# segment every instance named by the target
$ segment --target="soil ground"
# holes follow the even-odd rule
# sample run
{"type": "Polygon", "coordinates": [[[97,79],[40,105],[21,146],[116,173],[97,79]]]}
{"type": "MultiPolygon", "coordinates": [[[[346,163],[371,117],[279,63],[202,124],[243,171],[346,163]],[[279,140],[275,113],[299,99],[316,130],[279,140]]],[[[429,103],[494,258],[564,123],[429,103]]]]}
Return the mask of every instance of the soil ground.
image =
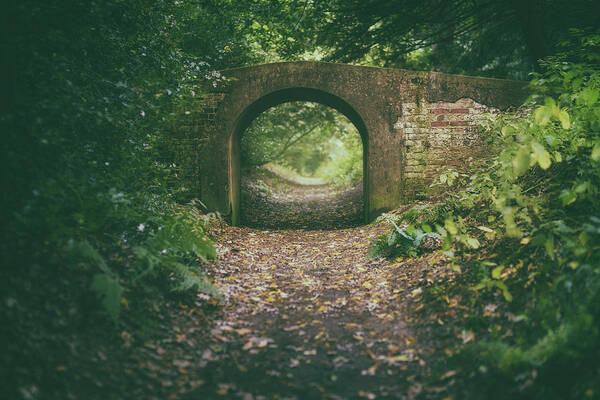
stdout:
{"type": "Polygon", "coordinates": [[[148,341],[141,352],[133,353],[128,360],[146,375],[142,380],[148,382],[156,394],[147,398],[242,399],[311,399],[440,398],[454,381],[432,387],[424,384],[439,351],[456,334],[442,326],[447,316],[421,313],[423,288],[441,279],[452,279],[453,273],[438,256],[431,255],[408,261],[367,258],[370,241],[391,229],[385,221],[357,227],[356,210],[362,208],[358,188],[331,195],[330,188],[293,185],[271,175],[263,175],[260,180],[246,180],[243,187],[247,192],[245,222],[262,228],[222,226],[212,231],[219,254],[218,260],[206,267],[224,298],[221,306],[202,294],[193,304],[172,305],[172,327],[164,331],[165,336],[148,341]],[[271,230],[264,227],[298,226],[303,229],[271,230]],[[332,230],[345,224],[355,227],[332,230]],[[351,207],[344,199],[353,198],[351,207]]]}
{"type": "Polygon", "coordinates": [[[242,225],[260,229],[298,229],[319,230],[339,229],[359,226],[364,223],[363,216],[362,183],[349,188],[337,188],[331,185],[303,185],[287,179],[264,168],[246,169],[242,175],[241,196],[241,219],[242,225]]]}
{"type": "MultiPolygon", "coordinates": [[[[369,240],[388,231],[388,225],[381,223],[368,226],[334,231],[271,231],[226,227],[219,233],[217,245],[222,257],[211,268],[215,283],[225,297],[225,305],[218,317],[211,317],[209,346],[199,358],[208,364],[200,371],[199,379],[204,382],[196,390],[202,398],[289,399],[413,398],[420,394],[428,397],[419,381],[428,375],[429,365],[435,358],[434,350],[442,344],[433,340],[428,332],[429,321],[419,315],[422,286],[445,272],[443,267],[435,268],[436,260],[422,260],[416,264],[366,258],[369,240]]],[[[199,352],[184,358],[192,365],[197,365],[199,352]]],[[[438,391],[430,397],[437,398],[438,391]]]]}
{"type": "Polygon", "coordinates": [[[278,217],[289,216],[287,227],[298,223],[301,229],[274,230],[263,228],[215,226],[211,232],[220,257],[205,266],[223,297],[221,302],[202,294],[192,299],[154,299],[154,314],[160,317],[146,327],[138,321],[123,321],[123,329],[117,342],[98,327],[96,340],[64,337],[65,348],[53,358],[15,373],[20,381],[30,374],[53,372],[47,384],[55,388],[56,397],[40,386],[19,383],[21,398],[154,399],[368,399],[385,398],[408,399],[443,399],[454,384],[451,370],[439,384],[426,383],[439,355],[457,339],[452,322],[456,316],[452,308],[446,313],[435,313],[425,307],[423,296],[425,289],[441,280],[454,279],[455,274],[437,252],[408,260],[373,259],[366,257],[370,242],[391,229],[385,221],[359,227],[354,211],[361,209],[360,200],[350,206],[341,199],[349,193],[343,191],[335,201],[327,200],[321,187],[294,187],[278,191],[291,199],[291,193],[303,192],[299,198],[322,198],[309,206],[313,213],[306,216],[303,211],[290,212],[298,200],[279,199],[263,205],[268,210],[259,212],[247,207],[246,221],[253,221],[258,225],[280,225],[278,217]],[[345,224],[353,227],[332,230],[345,224]],[[348,211],[339,215],[339,206],[348,211]]]}

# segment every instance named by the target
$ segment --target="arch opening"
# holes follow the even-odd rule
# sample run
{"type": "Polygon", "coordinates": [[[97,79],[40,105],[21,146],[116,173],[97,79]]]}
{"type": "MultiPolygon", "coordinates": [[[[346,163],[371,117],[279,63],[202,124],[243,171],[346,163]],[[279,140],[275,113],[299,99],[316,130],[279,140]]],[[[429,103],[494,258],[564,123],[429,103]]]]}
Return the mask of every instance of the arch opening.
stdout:
{"type": "MultiPolygon", "coordinates": [[[[340,98],[320,90],[307,88],[291,88],[270,93],[257,100],[250,105],[240,114],[235,125],[235,129],[230,137],[230,149],[229,181],[230,189],[231,221],[233,225],[239,225],[242,221],[242,193],[241,189],[242,173],[242,157],[243,153],[242,140],[244,134],[255,120],[266,111],[282,104],[296,102],[315,103],[329,107],[343,115],[353,126],[360,137],[359,141],[362,146],[362,196],[362,209],[359,213],[359,219],[361,223],[368,222],[368,197],[369,191],[368,168],[368,133],[362,118],[347,102],[340,98]]],[[[335,227],[331,225],[330,229],[335,227]]]]}

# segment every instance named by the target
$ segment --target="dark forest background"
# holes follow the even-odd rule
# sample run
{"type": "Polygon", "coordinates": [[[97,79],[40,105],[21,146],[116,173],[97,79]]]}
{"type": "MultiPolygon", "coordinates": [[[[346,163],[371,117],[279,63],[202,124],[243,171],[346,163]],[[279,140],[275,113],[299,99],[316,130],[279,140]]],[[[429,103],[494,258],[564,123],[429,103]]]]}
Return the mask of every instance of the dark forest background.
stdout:
{"type": "MultiPolygon", "coordinates": [[[[526,285],[519,305],[535,327],[535,338],[524,330],[508,344],[498,342],[483,350],[503,382],[535,366],[551,382],[556,370],[580,364],[567,375],[574,390],[564,396],[599,393],[597,364],[588,358],[598,354],[600,310],[598,274],[600,119],[598,111],[600,24],[597,0],[513,0],[509,1],[373,0],[179,0],[38,1],[24,0],[4,5],[0,18],[0,130],[2,134],[0,165],[0,284],[3,387],[10,388],[29,379],[52,382],[52,376],[29,376],[28,366],[65,348],[63,333],[86,336],[99,329],[109,338],[126,322],[142,328],[152,321],[152,304],[156,296],[181,296],[199,290],[218,298],[201,266],[216,254],[205,231],[211,217],[198,203],[178,203],[178,188],[168,185],[173,166],[157,161],[155,150],[172,121],[201,95],[202,81],[220,79],[217,71],[231,67],[286,60],[317,60],[533,81],[534,96],[530,107],[540,107],[533,122],[512,122],[498,129],[515,150],[497,162],[506,169],[482,172],[512,191],[495,210],[502,231],[518,239],[534,237],[541,249],[520,259],[539,258],[541,283],[526,285]],[[544,183],[545,190],[531,199],[515,189],[523,181],[544,183]],[[518,210],[536,210],[524,217],[518,210]]],[[[488,266],[476,273],[480,288],[511,293],[511,285],[498,278],[501,271],[488,266]]],[[[473,252],[468,239],[461,235],[461,219],[441,219],[449,245],[473,252]]],[[[490,204],[498,200],[483,183],[472,191],[490,204]]],[[[472,199],[472,205],[453,203],[456,215],[481,201],[472,199]]],[[[526,274],[515,285],[535,279],[526,274]]],[[[542,387],[537,395],[550,392],[542,387]]]]}

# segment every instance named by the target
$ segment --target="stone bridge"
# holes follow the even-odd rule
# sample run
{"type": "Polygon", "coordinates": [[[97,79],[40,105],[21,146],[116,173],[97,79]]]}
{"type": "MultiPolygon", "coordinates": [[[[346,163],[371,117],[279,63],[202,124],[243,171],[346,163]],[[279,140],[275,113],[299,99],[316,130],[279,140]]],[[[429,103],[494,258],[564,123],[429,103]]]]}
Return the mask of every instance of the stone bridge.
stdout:
{"type": "Polygon", "coordinates": [[[432,178],[447,168],[468,169],[473,160],[484,155],[485,143],[479,125],[487,115],[521,105],[527,94],[524,82],[413,71],[317,62],[287,62],[232,69],[221,72],[225,79],[199,100],[197,108],[186,111],[170,133],[171,156],[180,169],[180,177],[192,197],[200,198],[209,210],[217,210],[237,225],[240,213],[240,139],[248,125],[262,112],[281,103],[301,100],[321,103],[339,111],[353,122],[362,137],[364,158],[364,214],[366,222],[379,214],[415,199],[427,196],[432,178]]]}

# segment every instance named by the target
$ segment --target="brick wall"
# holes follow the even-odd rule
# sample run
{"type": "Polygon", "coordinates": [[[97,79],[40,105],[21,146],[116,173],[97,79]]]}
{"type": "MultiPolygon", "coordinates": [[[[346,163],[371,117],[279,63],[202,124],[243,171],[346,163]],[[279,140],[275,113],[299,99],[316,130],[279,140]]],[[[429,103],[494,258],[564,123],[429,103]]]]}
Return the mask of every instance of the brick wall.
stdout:
{"type": "Polygon", "coordinates": [[[183,199],[198,197],[211,209],[231,218],[235,225],[239,216],[239,130],[262,109],[287,101],[301,100],[322,102],[344,112],[359,126],[366,143],[365,167],[366,175],[364,198],[366,220],[414,199],[434,193],[429,187],[431,180],[448,167],[466,170],[471,162],[485,154],[484,141],[477,127],[485,113],[500,110],[520,105],[528,94],[525,82],[414,71],[314,62],[287,62],[232,69],[223,73],[230,79],[206,90],[208,94],[183,111],[171,130],[165,133],[161,159],[177,166],[177,174],[172,184],[188,189],[183,199]]]}
{"type": "Polygon", "coordinates": [[[211,139],[214,135],[216,124],[216,113],[219,102],[225,97],[225,93],[209,93],[198,99],[197,103],[187,109],[182,109],[169,130],[164,132],[157,147],[159,160],[175,167],[169,182],[171,186],[184,190],[179,195],[178,201],[187,201],[193,198],[202,198],[203,175],[211,164],[209,146],[211,139]]]}
{"type": "Polygon", "coordinates": [[[437,177],[443,171],[449,168],[464,170],[468,168],[470,162],[479,156],[484,149],[484,142],[479,133],[479,125],[486,116],[498,113],[497,109],[491,108],[464,97],[456,102],[434,102],[406,103],[402,104],[402,113],[394,125],[395,132],[404,138],[404,147],[403,151],[405,163],[403,181],[405,201],[426,197],[434,192],[429,186],[433,179],[437,177]]]}
{"type": "MultiPolygon", "coordinates": [[[[481,153],[485,150],[484,141],[479,132],[479,125],[489,115],[498,114],[497,109],[480,104],[469,98],[464,98],[454,102],[410,102],[401,104],[401,114],[397,119],[393,127],[394,133],[403,138],[401,151],[404,159],[404,169],[396,173],[402,174],[402,194],[405,202],[425,198],[438,192],[443,187],[430,188],[431,182],[447,169],[466,170],[472,160],[482,157],[481,153]]],[[[186,189],[180,196],[180,201],[186,201],[192,198],[202,198],[202,186],[207,184],[205,178],[214,160],[209,145],[216,132],[216,114],[219,103],[225,98],[225,93],[209,93],[199,100],[194,109],[183,110],[170,131],[165,133],[160,159],[176,166],[175,170],[176,174],[170,183],[186,189]]]]}

